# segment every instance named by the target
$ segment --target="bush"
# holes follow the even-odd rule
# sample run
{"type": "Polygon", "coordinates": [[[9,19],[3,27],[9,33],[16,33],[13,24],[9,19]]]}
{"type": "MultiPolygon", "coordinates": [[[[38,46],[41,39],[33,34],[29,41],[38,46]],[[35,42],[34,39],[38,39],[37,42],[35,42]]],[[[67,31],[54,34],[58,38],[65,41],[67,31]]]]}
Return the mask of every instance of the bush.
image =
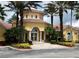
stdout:
{"type": "Polygon", "coordinates": [[[20,43],[16,44],[11,45],[16,48],[28,49],[29,49],[31,45],[27,43],[20,43]]]}
{"type": "Polygon", "coordinates": [[[51,40],[50,43],[52,44],[56,44],[58,42],[55,40],[51,40]]]}
{"type": "Polygon", "coordinates": [[[74,43],[70,42],[58,42],[58,44],[70,47],[74,46],[74,43]]]}
{"type": "Polygon", "coordinates": [[[55,43],[57,43],[57,40],[59,36],[59,32],[54,29],[50,27],[48,27],[45,29],[46,35],[46,42],[55,43]]]}
{"type": "Polygon", "coordinates": [[[17,43],[18,40],[16,38],[14,34],[12,29],[8,30],[6,30],[5,34],[4,32],[5,42],[7,44],[17,43]]]}
{"type": "Polygon", "coordinates": [[[13,27],[15,28],[12,28],[8,30],[6,30],[6,33],[5,31],[4,36],[6,40],[5,39],[6,44],[10,44],[9,45],[13,43],[18,43],[19,41],[19,43],[23,41],[24,40],[20,39],[20,29],[22,28],[18,27],[13,27]]]}

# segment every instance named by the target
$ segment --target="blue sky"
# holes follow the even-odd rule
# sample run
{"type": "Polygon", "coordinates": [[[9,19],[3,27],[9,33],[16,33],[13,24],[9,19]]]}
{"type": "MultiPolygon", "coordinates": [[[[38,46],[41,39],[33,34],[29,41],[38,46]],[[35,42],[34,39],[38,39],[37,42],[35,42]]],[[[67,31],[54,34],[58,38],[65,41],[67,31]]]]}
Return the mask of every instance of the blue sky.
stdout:
{"type": "MultiPolygon", "coordinates": [[[[64,26],[66,24],[67,26],[70,22],[71,18],[71,12],[72,11],[68,10],[68,14],[64,13],[62,14],[64,14],[63,17],[64,15],[63,20],[64,24],[63,22],[64,26]]],[[[74,17],[75,12],[73,10],[73,26],[75,27],[79,27],[78,24],[79,26],[79,21],[76,21],[75,19],[75,15],[74,17]]],[[[59,20],[59,16],[54,16],[54,24],[57,25],[60,23],[59,20]]],[[[7,15],[5,19],[7,21],[10,17],[11,19],[11,16],[15,13],[13,12],[6,12],[7,15]]],[[[49,24],[51,21],[50,17],[46,16],[44,16],[44,21],[48,22],[49,24]]],[[[41,4],[44,8],[44,4],[48,3],[50,1],[43,1],[43,3],[41,4]]],[[[0,3],[3,5],[8,3],[5,1],[0,1],[0,3]]],[[[42,8],[37,9],[43,11],[45,9],[42,8]]],[[[7,8],[6,7],[6,9],[7,9],[7,8]]]]}

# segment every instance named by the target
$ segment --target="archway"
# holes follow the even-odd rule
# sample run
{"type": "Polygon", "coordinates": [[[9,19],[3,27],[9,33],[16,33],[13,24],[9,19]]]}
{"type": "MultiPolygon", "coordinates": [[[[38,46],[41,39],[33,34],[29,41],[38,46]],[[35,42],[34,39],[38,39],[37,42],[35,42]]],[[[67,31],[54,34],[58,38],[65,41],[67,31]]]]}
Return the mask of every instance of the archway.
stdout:
{"type": "Polygon", "coordinates": [[[34,27],[31,32],[31,40],[34,41],[38,41],[39,39],[39,29],[36,27],[34,27]]]}

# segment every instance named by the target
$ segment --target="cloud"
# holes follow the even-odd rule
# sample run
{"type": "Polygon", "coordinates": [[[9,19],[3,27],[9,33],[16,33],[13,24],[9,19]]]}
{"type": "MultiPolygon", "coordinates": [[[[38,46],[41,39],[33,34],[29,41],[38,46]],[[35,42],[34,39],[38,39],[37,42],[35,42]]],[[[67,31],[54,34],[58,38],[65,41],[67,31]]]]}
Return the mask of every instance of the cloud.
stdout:
{"type": "Polygon", "coordinates": [[[75,22],[74,21],[72,26],[75,27],[79,27],[79,20],[75,22]]]}

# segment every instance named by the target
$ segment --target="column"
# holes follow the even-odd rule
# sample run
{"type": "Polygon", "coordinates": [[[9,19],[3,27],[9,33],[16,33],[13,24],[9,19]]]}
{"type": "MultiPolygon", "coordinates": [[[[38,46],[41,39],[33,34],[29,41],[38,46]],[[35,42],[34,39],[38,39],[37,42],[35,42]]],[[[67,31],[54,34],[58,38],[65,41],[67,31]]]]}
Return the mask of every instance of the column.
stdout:
{"type": "Polygon", "coordinates": [[[37,41],[39,41],[39,31],[37,34],[37,41]]]}
{"type": "Polygon", "coordinates": [[[46,39],[46,33],[44,31],[44,42],[46,39]]]}
{"type": "Polygon", "coordinates": [[[29,40],[31,40],[31,31],[29,31],[29,40]]]}
{"type": "Polygon", "coordinates": [[[42,31],[40,31],[40,43],[42,40],[42,31]]]}

